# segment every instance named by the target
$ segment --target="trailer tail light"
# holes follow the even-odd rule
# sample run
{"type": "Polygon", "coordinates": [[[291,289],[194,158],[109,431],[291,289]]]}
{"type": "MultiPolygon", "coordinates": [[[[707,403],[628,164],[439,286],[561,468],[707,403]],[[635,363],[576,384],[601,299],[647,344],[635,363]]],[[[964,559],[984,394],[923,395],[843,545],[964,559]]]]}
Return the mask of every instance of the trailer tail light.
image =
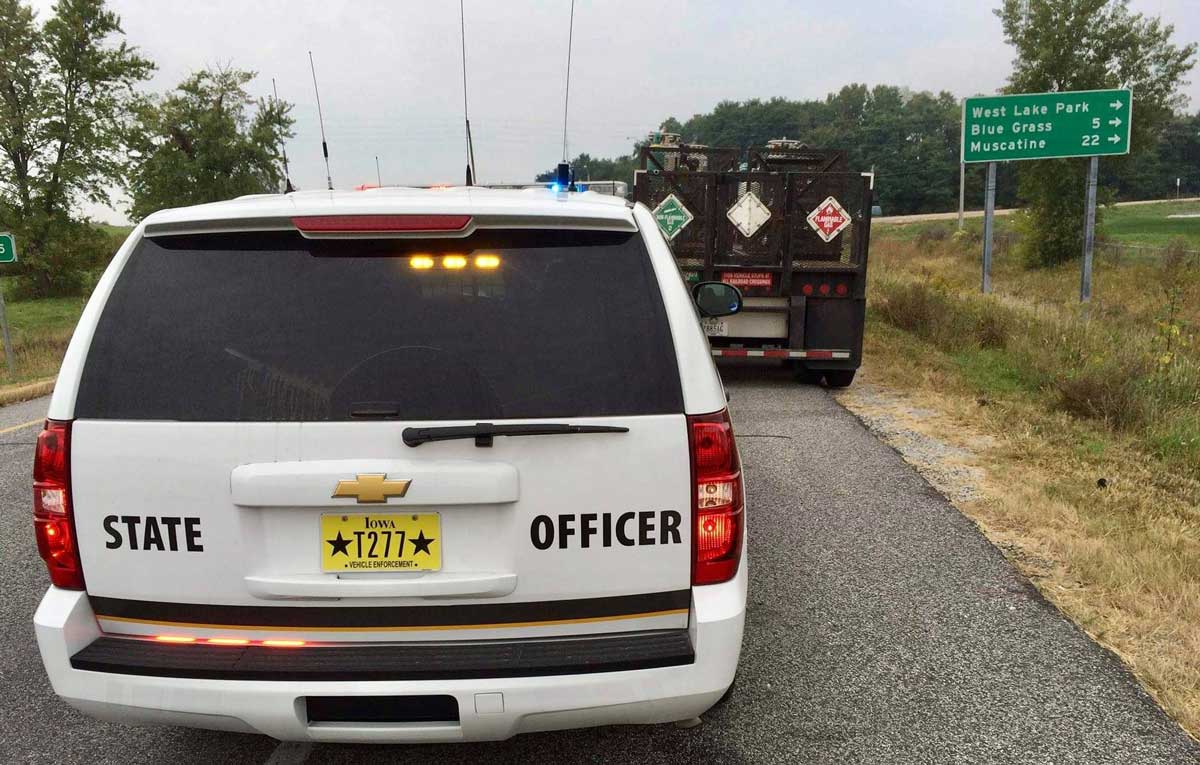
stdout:
{"type": "Polygon", "coordinates": [[[692,465],[693,489],[692,503],[693,525],[693,585],[720,584],[733,578],[738,569],[744,531],[743,502],[740,466],[734,436],[727,411],[723,410],[714,414],[688,416],[689,442],[692,465]]]}
{"type": "Polygon", "coordinates": [[[807,281],[799,285],[800,294],[807,297],[817,296],[822,297],[848,297],[850,293],[850,284],[846,281],[831,279],[822,279],[814,281],[807,281]]]}
{"type": "Polygon", "coordinates": [[[39,553],[46,565],[52,583],[60,588],[81,590],[85,587],[74,528],[70,486],[70,422],[47,420],[36,442],[33,476],[33,516],[35,536],[39,553]]]}

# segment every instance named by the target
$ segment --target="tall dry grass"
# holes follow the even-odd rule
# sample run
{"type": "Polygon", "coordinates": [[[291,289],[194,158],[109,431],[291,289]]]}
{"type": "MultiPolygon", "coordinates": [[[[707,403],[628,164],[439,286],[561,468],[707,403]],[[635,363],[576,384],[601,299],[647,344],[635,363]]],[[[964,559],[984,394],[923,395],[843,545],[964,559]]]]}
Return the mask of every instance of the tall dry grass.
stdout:
{"type": "Polygon", "coordinates": [[[1098,422],[1113,431],[1135,435],[1148,452],[1197,478],[1200,473],[1200,269],[1189,268],[1181,259],[1168,257],[1157,263],[1108,264],[1098,269],[1104,297],[1088,308],[1060,297],[1065,279],[1073,275],[1065,269],[1028,272],[1003,263],[993,277],[1002,285],[993,296],[977,292],[972,251],[951,238],[879,242],[872,253],[869,311],[879,318],[954,355],[989,350],[991,361],[1004,367],[1005,379],[1019,381],[1024,393],[1056,410],[1098,422]]]}

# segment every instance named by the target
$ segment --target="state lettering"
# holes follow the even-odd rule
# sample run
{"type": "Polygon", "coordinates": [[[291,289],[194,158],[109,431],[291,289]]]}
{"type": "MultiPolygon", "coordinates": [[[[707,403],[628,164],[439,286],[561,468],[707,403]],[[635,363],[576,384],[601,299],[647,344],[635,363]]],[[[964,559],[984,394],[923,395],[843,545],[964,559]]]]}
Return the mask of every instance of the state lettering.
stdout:
{"type": "Polygon", "coordinates": [[[102,527],[107,537],[105,544],[106,549],[126,548],[135,551],[190,552],[203,552],[204,548],[201,542],[201,519],[197,517],[157,516],[123,516],[109,515],[102,518],[102,527]],[[182,525],[184,530],[181,549],[177,528],[182,525]],[[123,530],[117,523],[124,525],[123,530]]]}

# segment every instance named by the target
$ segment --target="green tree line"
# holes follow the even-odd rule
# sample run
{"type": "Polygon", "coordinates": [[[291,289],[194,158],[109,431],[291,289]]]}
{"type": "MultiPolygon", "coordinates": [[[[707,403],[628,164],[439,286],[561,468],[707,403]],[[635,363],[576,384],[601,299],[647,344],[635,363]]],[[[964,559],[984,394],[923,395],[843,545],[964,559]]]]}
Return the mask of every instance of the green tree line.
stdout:
{"type": "MultiPolygon", "coordinates": [[[[888,215],[953,211],[958,205],[961,100],[948,93],[914,92],[899,86],[851,84],[821,100],[776,99],[720,102],[711,112],[695,115],[682,123],[672,117],[663,121],[661,130],[680,133],[686,143],[743,148],[762,145],[772,138],[795,138],[812,146],[844,149],[853,170],[876,170],[876,199],[888,215]]],[[[1200,196],[1200,113],[1170,112],[1148,141],[1148,145],[1126,158],[1105,158],[1101,163],[1101,180],[1116,200],[1173,198],[1179,177],[1183,196],[1200,196]]],[[[571,162],[578,179],[623,180],[632,184],[640,142],[629,155],[604,159],[582,153],[571,162]]],[[[1012,207],[1024,201],[1018,189],[1017,163],[998,165],[997,205],[1012,207]]],[[[983,207],[983,165],[967,167],[966,202],[968,209],[983,207]]],[[[553,170],[538,175],[538,181],[553,179],[553,170]]],[[[1079,179],[1077,196],[1083,197],[1083,179],[1079,179]]]]}
{"type": "Polygon", "coordinates": [[[0,275],[16,277],[17,293],[34,297],[81,294],[114,252],[113,238],[78,213],[84,202],[108,204],[114,188],[129,196],[131,217],[137,220],[160,208],[214,201],[242,194],[278,191],[283,181],[280,161],[283,141],[291,135],[290,104],[270,99],[252,99],[245,88],[256,74],[222,66],[194,73],[170,93],[152,96],[137,89],[151,76],[156,66],[125,40],[118,16],[101,0],[59,0],[43,22],[23,0],[0,0],[0,229],[13,233],[18,243],[19,263],[0,267],[0,275]]]}
{"type": "MultiPolygon", "coordinates": [[[[1151,199],[1200,194],[1200,112],[1190,114],[1178,90],[1195,59],[1197,44],[1175,45],[1172,26],[1129,10],[1127,0],[1003,0],[996,11],[1004,38],[1016,51],[1006,93],[1131,88],[1134,94],[1132,155],[1102,160],[1101,200],[1151,199]]],[[[794,138],[814,147],[845,150],[852,169],[876,171],[876,200],[888,215],[952,211],[958,205],[961,101],[949,92],[913,91],[899,86],[850,84],[822,99],[725,101],[682,122],[668,117],[659,129],[680,134],[685,143],[741,148],[760,146],[775,138],[794,138]]],[[[1025,259],[1033,266],[1051,265],[1078,256],[1083,232],[1085,159],[1064,159],[1000,164],[997,169],[997,205],[1026,209],[1018,219],[1025,259]]],[[[632,182],[640,144],[627,156],[601,160],[584,154],[576,158],[580,178],[608,178],[632,182]]],[[[966,172],[966,206],[977,209],[983,203],[983,166],[973,166],[966,172]]]]}

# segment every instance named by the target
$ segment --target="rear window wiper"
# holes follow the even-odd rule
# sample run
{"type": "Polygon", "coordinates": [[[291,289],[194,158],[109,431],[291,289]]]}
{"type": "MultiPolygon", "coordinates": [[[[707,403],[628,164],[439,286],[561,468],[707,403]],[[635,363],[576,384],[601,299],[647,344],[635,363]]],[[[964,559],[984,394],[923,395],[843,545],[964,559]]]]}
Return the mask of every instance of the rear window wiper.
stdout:
{"type": "Polygon", "coordinates": [[[491,447],[495,436],[519,436],[594,433],[625,433],[629,431],[628,427],[589,425],[573,425],[562,423],[506,424],[479,423],[468,426],[409,427],[403,430],[402,437],[405,444],[411,447],[415,447],[427,442],[474,438],[476,447],[491,447]]]}

